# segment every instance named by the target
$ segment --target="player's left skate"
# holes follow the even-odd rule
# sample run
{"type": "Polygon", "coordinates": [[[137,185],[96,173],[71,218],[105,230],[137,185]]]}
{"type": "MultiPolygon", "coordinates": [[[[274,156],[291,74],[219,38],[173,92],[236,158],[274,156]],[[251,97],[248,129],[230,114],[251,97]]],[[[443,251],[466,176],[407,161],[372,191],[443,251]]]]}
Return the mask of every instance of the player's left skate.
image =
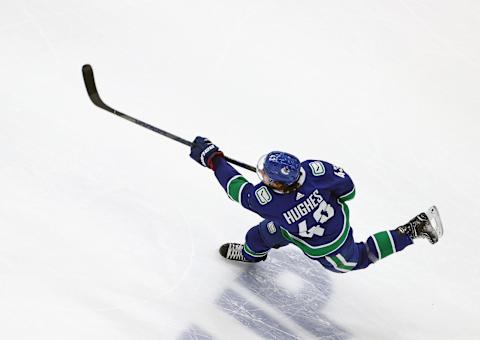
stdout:
{"type": "Polygon", "coordinates": [[[400,233],[406,234],[412,239],[421,238],[425,238],[429,240],[429,242],[433,244],[437,242],[443,234],[443,226],[438,210],[434,205],[426,211],[419,214],[408,222],[408,223],[397,228],[400,233]]]}
{"type": "Polygon", "coordinates": [[[243,262],[251,262],[244,257],[242,252],[243,248],[243,244],[233,243],[225,243],[227,244],[223,244],[220,248],[219,251],[222,256],[227,259],[232,260],[243,262]]]}

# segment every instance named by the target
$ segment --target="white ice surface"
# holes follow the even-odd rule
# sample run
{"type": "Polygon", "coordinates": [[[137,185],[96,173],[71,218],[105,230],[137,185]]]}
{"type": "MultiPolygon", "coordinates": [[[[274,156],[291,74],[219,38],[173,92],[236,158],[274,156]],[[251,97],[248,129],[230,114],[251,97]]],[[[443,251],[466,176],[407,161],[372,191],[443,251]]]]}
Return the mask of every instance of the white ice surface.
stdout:
{"type": "Polygon", "coordinates": [[[164,339],[316,338],[323,331],[331,339],[478,339],[480,335],[480,261],[478,257],[480,189],[480,116],[480,2],[463,0],[340,1],[206,0],[159,1],[1,0],[0,15],[0,339],[164,339]],[[272,252],[270,260],[255,267],[226,263],[216,251],[224,241],[242,241],[247,229],[261,220],[228,199],[209,170],[203,169],[188,158],[188,148],[94,107],[86,96],[80,69],[85,62],[94,66],[101,95],[107,103],[138,118],[191,140],[198,134],[210,137],[230,156],[254,165],[260,155],[272,149],[283,149],[304,158],[324,159],[344,166],[357,184],[357,196],[351,204],[351,220],[357,240],[364,240],[372,233],[401,224],[433,203],[439,207],[445,227],[445,236],[435,247],[423,241],[363,271],[342,275],[329,274],[314,262],[305,261],[294,248],[272,252]],[[316,333],[301,324],[321,327],[316,333]],[[320,304],[313,307],[301,307],[308,302],[320,304]]]}

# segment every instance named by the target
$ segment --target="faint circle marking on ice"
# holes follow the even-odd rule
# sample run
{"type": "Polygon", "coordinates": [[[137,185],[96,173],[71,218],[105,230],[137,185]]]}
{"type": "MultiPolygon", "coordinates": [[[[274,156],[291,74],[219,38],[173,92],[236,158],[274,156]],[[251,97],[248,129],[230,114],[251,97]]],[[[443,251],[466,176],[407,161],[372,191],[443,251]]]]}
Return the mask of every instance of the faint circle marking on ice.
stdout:
{"type": "Polygon", "coordinates": [[[286,290],[290,293],[295,294],[299,294],[302,289],[304,285],[304,281],[296,274],[290,271],[284,271],[280,273],[279,274],[277,280],[278,285],[286,290]]]}

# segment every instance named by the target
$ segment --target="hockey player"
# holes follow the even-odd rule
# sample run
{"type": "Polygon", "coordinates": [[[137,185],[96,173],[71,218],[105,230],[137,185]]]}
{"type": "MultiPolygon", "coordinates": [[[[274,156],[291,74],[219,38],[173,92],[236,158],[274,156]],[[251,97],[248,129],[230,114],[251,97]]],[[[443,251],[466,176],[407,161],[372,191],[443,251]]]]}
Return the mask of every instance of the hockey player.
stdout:
{"type": "Polygon", "coordinates": [[[214,170],[216,177],[231,199],[240,203],[243,207],[260,215],[264,220],[247,231],[244,244],[226,243],[219,248],[220,254],[227,259],[246,262],[258,262],[266,259],[269,249],[278,248],[292,243],[298,247],[309,257],[320,262],[323,267],[334,272],[342,273],[365,268],[378,260],[400,251],[412,244],[414,239],[424,237],[433,244],[442,236],[443,230],[438,211],[434,206],[416,216],[407,223],[394,229],[379,232],[369,237],[366,242],[355,242],[349,222],[349,209],[346,203],[355,196],[355,187],[349,175],[342,169],[324,161],[308,160],[301,162],[294,156],[285,152],[273,151],[260,158],[256,169],[261,181],[258,185],[251,184],[226,161],[218,147],[205,138],[197,136],[191,148],[190,156],[201,165],[214,170]]]}

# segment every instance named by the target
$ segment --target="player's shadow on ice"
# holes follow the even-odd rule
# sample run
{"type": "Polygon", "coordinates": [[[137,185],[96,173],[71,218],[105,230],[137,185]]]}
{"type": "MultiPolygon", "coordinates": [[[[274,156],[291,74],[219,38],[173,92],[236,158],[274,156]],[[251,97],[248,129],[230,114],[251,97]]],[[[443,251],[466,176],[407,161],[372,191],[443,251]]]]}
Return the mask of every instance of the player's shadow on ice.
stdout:
{"type": "MultiPolygon", "coordinates": [[[[328,339],[345,339],[349,337],[347,332],[327,319],[321,311],[328,302],[332,290],[331,281],[326,272],[318,263],[309,259],[299,251],[284,248],[280,250],[270,252],[267,261],[251,265],[247,265],[245,270],[235,281],[247,288],[253,295],[262,300],[291,320],[316,337],[328,339]]],[[[218,305],[226,312],[259,335],[265,338],[282,339],[297,339],[301,336],[296,334],[274,318],[243,296],[237,293],[232,289],[226,289],[217,301],[218,305]]]]}

